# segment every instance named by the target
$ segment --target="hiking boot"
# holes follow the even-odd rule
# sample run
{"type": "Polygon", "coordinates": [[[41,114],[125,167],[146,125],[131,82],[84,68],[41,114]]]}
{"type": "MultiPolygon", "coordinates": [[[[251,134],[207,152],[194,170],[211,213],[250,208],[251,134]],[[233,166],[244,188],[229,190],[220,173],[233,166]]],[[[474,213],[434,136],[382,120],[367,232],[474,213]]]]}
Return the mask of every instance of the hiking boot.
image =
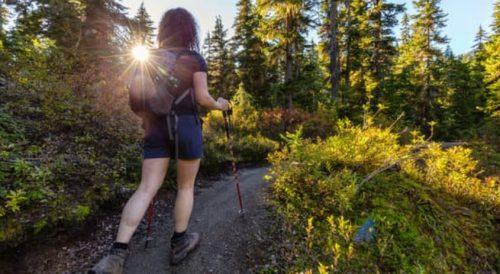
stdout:
{"type": "Polygon", "coordinates": [[[92,269],[87,272],[87,274],[123,274],[123,269],[124,263],[129,253],[130,252],[126,249],[113,248],[108,255],[101,259],[92,269]]]}
{"type": "Polygon", "coordinates": [[[198,233],[189,233],[184,236],[183,239],[181,239],[177,242],[171,244],[171,254],[170,258],[171,260],[171,264],[174,265],[179,264],[188,254],[190,252],[195,249],[198,245],[200,241],[200,237],[198,233]]]}

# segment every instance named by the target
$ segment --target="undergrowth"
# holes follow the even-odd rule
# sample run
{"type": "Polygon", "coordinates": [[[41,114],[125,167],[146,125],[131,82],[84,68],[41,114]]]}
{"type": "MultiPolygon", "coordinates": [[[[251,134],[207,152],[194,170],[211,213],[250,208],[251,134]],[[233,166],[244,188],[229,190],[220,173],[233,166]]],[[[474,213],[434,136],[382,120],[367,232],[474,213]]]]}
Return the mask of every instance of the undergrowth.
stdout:
{"type": "Polygon", "coordinates": [[[286,148],[269,156],[272,166],[269,179],[273,181],[272,188],[272,198],[277,210],[283,218],[286,237],[292,243],[283,254],[288,272],[350,273],[369,272],[401,272],[405,273],[468,272],[498,271],[499,266],[498,231],[498,216],[500,208],[500,187],[496,176],[479,179],[480,171],[470,149],[462,147],[442,148],[439,144],[426,141],[418,133],[413,133],[413,140],[407,144],[399,144],[399,135],[388,130],[371,125],[363,127],[353,125],[348,121],[340,121],[335,135],[322,140],[302,139],[300,131],[286,136],[286,148]]]}
{"type": "MultiPolygon", "coordinates": [[[[120,81],[90,81],[92,85],[72,74],[67,74],[63,77],[52,70],[68,68],[70,64],[52,64],[48,56],[52,55],[44,49],[31,49],[44,54],[28,55],[33,66],[21,70],[13,69],[3,78],[0,88],[0,183],[0,251],[64,227],[76,227],[98,213],[104,204],[117,204],[128,197],[140,182],[142,133],[139,119],[129,110],[127,91],[120,81]],[[65,79],[80,80],[82,86],[71,85],[65,79]]],[[[234,107],[233,133],[236,161],[240,163],[263,163],[268,153],[279,148],[277,143],[261,136],[255,129],[258,119],[256,110],[248,106],[250,98],[242,91],[236,95],[234,107]]],[[[213,112],[204,117],[204,157],[200,171],[205,174],[218,174],[228,166],[231,160],[220,112],[213,112]]],[[[172,178],[175,174],[173,164],[164,188],[173,188],[172,178]]],[[[11,65],[16,68],[16,62],[11,65]]]]}

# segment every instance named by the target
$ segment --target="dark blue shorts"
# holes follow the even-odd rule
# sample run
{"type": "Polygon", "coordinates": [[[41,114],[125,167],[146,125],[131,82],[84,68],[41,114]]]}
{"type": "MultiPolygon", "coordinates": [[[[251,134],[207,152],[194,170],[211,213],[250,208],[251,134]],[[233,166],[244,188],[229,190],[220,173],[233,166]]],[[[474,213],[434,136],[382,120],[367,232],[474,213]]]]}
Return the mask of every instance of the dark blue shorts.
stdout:
{"type": "MultiPolygon", "coordinates": [[[[203,157],[202,130],[201,124],[196,115],[178,115],[178,158],[186,160],[199,159],[203,157]]],[[[166,120],[164,122],[156,123],[146,135],[144,139],[143,154],[144,159],[159,158],[175,158],[175,141],[170,140],[166,120]]],[[[173,131],[173,123],[172,125],[172,133],[173,131]]]]}

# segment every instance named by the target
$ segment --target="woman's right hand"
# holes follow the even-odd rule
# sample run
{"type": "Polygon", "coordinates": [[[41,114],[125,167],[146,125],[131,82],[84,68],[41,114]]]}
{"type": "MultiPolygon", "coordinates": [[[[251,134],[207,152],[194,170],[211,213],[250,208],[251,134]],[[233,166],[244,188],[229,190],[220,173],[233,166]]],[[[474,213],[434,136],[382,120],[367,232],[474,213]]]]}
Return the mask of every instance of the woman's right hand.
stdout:
{"type": "Polygon", "coordinates": [[[227,111],[229,108],[229,102],[225,99],[221,97],[217,99],[217,103],[219,107],[220,110],[223,111],[227,111]]]}

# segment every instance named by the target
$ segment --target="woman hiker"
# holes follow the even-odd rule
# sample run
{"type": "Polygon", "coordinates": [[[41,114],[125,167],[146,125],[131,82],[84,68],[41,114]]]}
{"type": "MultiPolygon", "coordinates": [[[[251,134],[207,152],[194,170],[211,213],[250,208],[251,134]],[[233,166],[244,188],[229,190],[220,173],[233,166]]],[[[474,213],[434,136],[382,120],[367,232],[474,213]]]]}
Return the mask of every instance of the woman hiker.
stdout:
{"type": "Polygon", "coordinates": [[[199,233],[186,233],[193,206],[194,184],[202,156],[202,132],[200,120],[197,114],[196,103],[209,109],[224,111],[228,109],[228,101],[222,98],[214,100],[208,92],[207,85],[207,65],[202,56],[198,53],[199,47],[198,28],[194,18],[188,11],[182,8],[168,10],[164,15],[159,26],[158,41],[160,49],[164,49],[175,53],[177,57],[175,64],[175,76],[179,79],[183,90],[191,88],[195,91],[181,100],[174,108],[177,118],[177,144],[169,138],[169,126],[166,122],[166,117],[148,113],[142,116],[145,132],[142,171],[142,177],[139,187],[124,207],[116,239],[109,253],[95,265],[88,273],[122,273],[123,266],[129,252],[128,245],[131,238],[143,217],[149,205],[164,181],[168,167],[171,158],[177,158],[177,180],[178,190],[174,210],[174,231],[171,240],[171,250],[170,259],[172,264],[177,264],[186,257],[189,252],[196,248],[200,240],[199,233]]]}

